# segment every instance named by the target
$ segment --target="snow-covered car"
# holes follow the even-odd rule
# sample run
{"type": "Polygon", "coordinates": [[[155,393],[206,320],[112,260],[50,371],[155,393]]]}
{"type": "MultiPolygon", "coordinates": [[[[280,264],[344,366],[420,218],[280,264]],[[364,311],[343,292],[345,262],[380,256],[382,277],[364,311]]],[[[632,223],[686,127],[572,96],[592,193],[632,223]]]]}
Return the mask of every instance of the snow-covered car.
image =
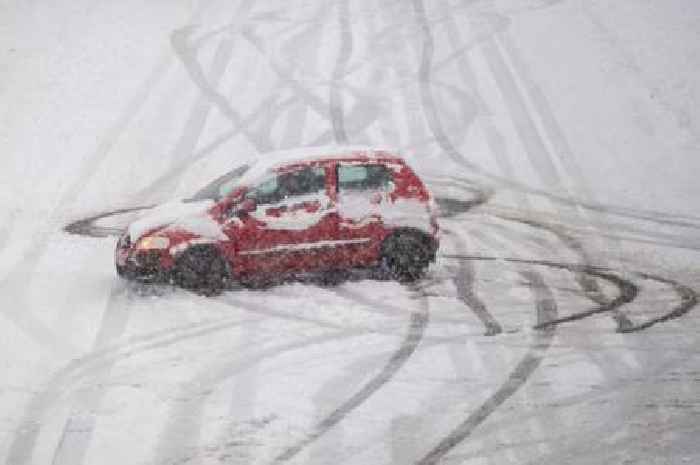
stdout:
{"type": "Polygon", "coordinates": [[[167,203],[153,209],[130,225],[117,244],[115,255],[117,273],[123,277],[144,281],[171,281],[186,288],[210,294],[220,291],[229,279],[245,283],[271,276],[301,273],[330,272],[360,267],[373,267],[382,270],[395,279],[406,282],[419,279],[435,258],[439,243],[435,204],[429,190],[403,159],[390,151],[360,148],[334,148],[272,153],[229,179],[223,178],[211,188],[203,190],[191,201],[167,203]]]}

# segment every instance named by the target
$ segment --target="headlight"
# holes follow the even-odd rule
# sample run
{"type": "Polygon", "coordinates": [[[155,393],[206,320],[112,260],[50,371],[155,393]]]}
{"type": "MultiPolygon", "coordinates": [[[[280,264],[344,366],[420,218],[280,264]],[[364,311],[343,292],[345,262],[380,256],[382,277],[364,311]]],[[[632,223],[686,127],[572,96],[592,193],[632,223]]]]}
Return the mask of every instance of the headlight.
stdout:
{"type": "Polygon", "coordinates": [[[139,240],[135,248],[142,250],[165,249],[169,247],[170,241],[167,237],[157,236],[148,236],[139,240]]]}

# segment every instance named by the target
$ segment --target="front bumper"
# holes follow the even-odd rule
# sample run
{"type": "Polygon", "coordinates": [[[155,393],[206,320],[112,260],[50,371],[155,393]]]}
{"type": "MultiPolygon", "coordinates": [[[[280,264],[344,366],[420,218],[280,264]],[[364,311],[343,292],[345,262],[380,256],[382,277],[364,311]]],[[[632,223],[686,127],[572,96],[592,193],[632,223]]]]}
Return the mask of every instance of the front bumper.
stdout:
{"type": "Polygon", "coordinates": [[[141,282],[153,283],[170,281],[172,269],[172,260],[168,255],[166,250],[139,250],[132,248],[127,238],[121,238],[115,251],[115,264],[117,273],[120,277],[141,282]]]}

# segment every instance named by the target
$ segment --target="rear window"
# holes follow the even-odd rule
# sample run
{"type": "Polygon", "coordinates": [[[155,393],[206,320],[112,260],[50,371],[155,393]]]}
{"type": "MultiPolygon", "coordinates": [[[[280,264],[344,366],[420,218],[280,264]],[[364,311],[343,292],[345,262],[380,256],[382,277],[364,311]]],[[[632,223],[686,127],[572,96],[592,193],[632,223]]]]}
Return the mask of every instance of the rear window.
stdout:
{"type": "Polygon", "coordinates": [[[392,186],[392,174],[390,170],[383,165],[375,164],[370,164],[366,165],[340,165],[338,168],[338,187],[340,191],[349,190],[389,190],[392,186]]]}

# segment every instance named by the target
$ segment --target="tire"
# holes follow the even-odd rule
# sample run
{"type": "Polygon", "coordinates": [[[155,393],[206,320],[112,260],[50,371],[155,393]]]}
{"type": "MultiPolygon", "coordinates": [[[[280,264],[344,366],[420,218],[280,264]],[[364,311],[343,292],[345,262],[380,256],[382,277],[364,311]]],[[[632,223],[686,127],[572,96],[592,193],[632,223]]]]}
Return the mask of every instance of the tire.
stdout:
{"type": "Polygon", "coordinates": [[[217,250],[211,247],[191,247],[182,253],[176,260],[173,276],[175,283],[181,287],[206,296],[212,296],[220,294],[224,287],[226,281],[229,276],[227,265],[217,250]]]}
{"type": "Polygon", "coordinates": [[[389,277],[403,283],[409,283],[417,280],[424,276],[430,262],[430,251],[424,240],[415,234],[400,232],[392,235],[385,240],[382,246],[380,260],[381,267],[383,272],[387,273],[389,277]]]}
{"type": "Polygon", "coordinates": [[[335,287],[347,281],[350,277],[350,273],[346,270],[340,270],[332,269],[330,270],[326,270],[319,272],[316,282],[321,286],[324,287],[335,287]]]}

